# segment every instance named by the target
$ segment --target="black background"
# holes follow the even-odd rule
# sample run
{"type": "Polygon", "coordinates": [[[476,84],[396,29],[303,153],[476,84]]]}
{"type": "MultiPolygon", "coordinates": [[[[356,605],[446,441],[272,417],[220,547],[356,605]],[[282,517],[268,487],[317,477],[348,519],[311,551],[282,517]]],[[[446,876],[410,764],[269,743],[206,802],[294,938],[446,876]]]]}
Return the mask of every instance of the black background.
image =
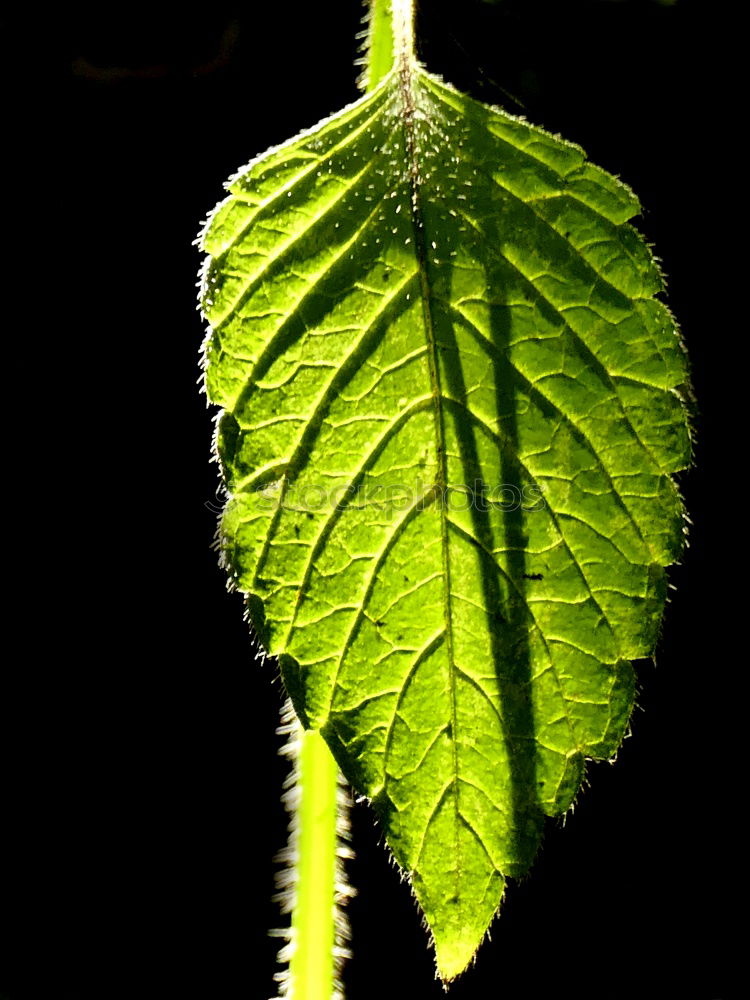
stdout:
{"type": "MultiPolygon", "coordinates": [[[[51,244],[55,264],[70,270],[66,293],[43,312],[43,360],[56,390],[28,464],[32,476],[47,445],[40,512],[22,528],[45,552],[32,566],[34,618],[3,674],[0,847],[0,998],[169,997],[268,1000],[274,967],[272,854],[284,843],[285,816],[278,800],[286,766],[275,756],[280,689],[273,664],[255,662],[238,597],[228,596],[210,544],[215,524],[216,467],[208,465],[211,419],[196,384],[202,327],[194,306],[198,253],[191,244],[225,177],[253,155],[354,100],[360,3],[213,3],[190,12],[185,5],[140,2],[68,6],[54,16],[46,108],[56,132],[46,155],[55,172],[37,195],[65,201],[66,221],[51,244]]],[[[551,821],[532,875],[512,888],[476,965],[450,992],[454,999],[564,997],[605,1000],[644,996],[724,1000],[738,995],[742,855],[741,784],[733,769],[741,710],[733,680],[746,658],[732,656],[724,627],[730,529],[739,501],[720,446],[745,427],[731,422],[720,340],[742,334],[742,316],[728,316],[721,277],[739,173],[718,164],[734,150],[719,117],[727,102],[720,56],[729,31],[715,3],[586,0],[422,1],[420,50],[430,67],[464,89],[581,143],[594,161],[631,183],[647,209],[639,225],[664,261],[670,299],[691,351],[698,405],[697,466],[681,482],[694,523],[654,665],[641,663],[639,709],[616,765],[590,766],[590,782],[565,824],[551,821]]],[[[346,970],[347,998],[441,997],[415,906],[384,855],[365,806],[354,808],[354,957],[346,970]]],[[[32,264],[49,266],[49,243],[32,264]]]]}

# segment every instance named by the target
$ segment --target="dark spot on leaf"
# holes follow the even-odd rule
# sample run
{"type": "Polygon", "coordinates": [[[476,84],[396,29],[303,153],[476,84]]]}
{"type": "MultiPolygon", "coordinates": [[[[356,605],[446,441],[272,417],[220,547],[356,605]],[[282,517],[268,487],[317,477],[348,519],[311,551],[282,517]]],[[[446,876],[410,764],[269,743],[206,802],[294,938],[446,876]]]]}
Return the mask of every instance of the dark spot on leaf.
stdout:
{"type": "Polygon", "coordinates": [[[542,573],[523,573],[523,579],[530,580],[541,580],[544,578],[542,573]]]}

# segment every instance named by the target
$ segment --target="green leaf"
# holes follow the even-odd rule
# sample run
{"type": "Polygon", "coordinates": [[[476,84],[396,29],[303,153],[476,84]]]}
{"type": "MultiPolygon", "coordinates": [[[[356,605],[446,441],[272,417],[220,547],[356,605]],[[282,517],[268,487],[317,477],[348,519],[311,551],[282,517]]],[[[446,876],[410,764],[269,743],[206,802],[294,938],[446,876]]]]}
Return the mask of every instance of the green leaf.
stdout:
{"type": "Polygon", "coordinates": [[[652,653],[665,598],[665,567],[679,555],[684,532],[680,499],[670,474],[688,465],[690,448],[684,399],[685,359],[671,314],[657,298],[663,284],[652,254],[629,222],[640,206],[625,185],[586,161],[580,148],[459,93],[415,65],[389,74],[377,89],[339,114],[255,160],[229,182],[229,195],[206,224],[202,305],[209,324],[206,382],[209,399],[222,407],[217,449],[230,498],[220,527],[224,557],[266,650],[279,660],[284,680],[304,726],[320,729],[352,786],[371,800],[394,856],[407,874],[434,937],[439,973],[447,981],[467,967],[496,911],[507,879],[527,871],[540,840],[544,817],[568,810],[582,779],[585,761],[614,755],[629,720],[635,686],[630,660],[652,653]]]}

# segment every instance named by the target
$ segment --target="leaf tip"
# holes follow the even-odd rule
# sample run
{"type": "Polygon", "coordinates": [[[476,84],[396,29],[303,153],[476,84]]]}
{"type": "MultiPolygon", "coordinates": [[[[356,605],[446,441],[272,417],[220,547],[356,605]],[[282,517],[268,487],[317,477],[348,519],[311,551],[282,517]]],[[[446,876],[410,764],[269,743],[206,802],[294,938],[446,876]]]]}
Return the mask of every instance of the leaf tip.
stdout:
{"type": "MultiPolygon", "coordinates": [[[[431,933],[431,942],[434,949],[437,975],[445,990],[474,963],[480,947],[489,934],[489,927],[498,911],[499,900],[495,899],[495,905],[490,908],[482,905],[460,906],[453,920],[440,920],[437,926],[428,922],[431,933]]],[[[500,894],[502,898],[503,879],[500,894]]]]}
{"type": "Polygon", "coordinates": [[[443,939],[435,939],[434,943],[437,974],[444,987],[448,986],[469,967],[476,955],[478,942],[473,936],[460,936],[443,939]]]}

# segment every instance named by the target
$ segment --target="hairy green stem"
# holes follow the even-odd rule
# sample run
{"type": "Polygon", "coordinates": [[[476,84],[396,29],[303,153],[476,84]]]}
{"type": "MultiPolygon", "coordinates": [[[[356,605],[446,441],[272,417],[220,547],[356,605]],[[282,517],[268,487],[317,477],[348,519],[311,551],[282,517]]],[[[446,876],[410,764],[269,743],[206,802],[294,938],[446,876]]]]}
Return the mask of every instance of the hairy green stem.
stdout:
{"type": "Polygon", "coordinates": [[[337,859],[337,797],[338,781],[337,766],[325,742],[318,732],[300,730],[298,797],[296,808],[296,895],[292,919],[291,953],[287,995],[294,1000],[332,1000],[335,983],[335,895],[337,859]]]}
{"type": "MultiPolygon", "coordinates": [[[[282,976],[288,1000],[331,1000],[336,994],[336,907],[339,818],[338,767],[319,732],[303,730],[299,725],[296,737],[296,778],[293,839],[290,860],[294,867],[294,899],[288,945],[289,970],[282,976]]],[[[365,91],[371,91],[387,76],[396,64],[413,58],[414,0],[370,0],[366,63],[363,78],[365,91]]]]}
{"type": "Polygon", "coordinates": [[[367,37],[365,70],[363,74],[363,86],[366,91],[372,91],[391,70],[395,63],[405,58],[412,59],[414,52],[414,27],[415,7],[414,0],[370,0],[368,33],[367,37]]]}

